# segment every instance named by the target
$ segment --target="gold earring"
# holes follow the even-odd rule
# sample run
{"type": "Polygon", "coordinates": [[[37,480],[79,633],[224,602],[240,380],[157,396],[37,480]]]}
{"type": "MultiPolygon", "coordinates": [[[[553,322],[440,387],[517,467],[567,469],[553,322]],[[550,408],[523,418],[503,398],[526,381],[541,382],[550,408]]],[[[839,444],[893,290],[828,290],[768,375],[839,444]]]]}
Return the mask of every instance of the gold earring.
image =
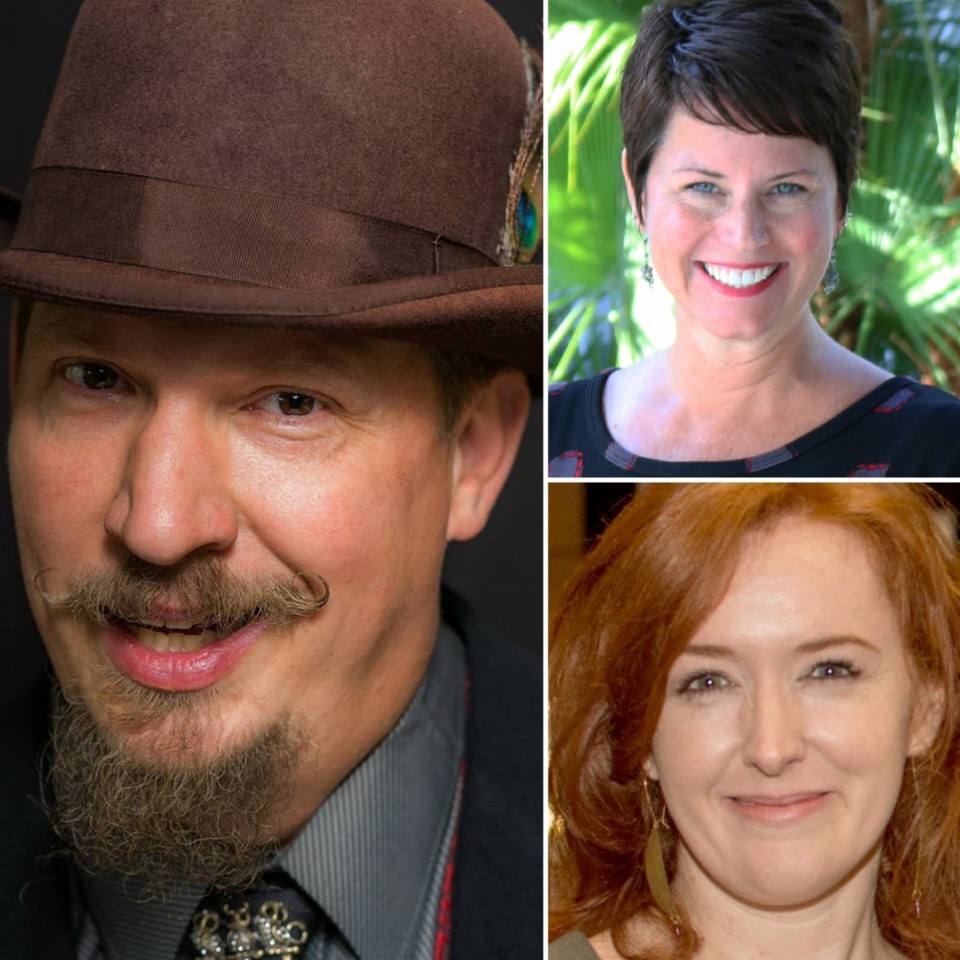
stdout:
{"type": "MultiPolygon", "coordinates": [[[[912,896],[915,916],[920,919],[921,913],[922,891],[921,892],[920,862],[919,847],[918,849],[914,883],[913,887],[912,896]]],[[[923,802],[920,791],[916,770],[916,761],[911,758],[910,764],[918,808],[922,808],[923,802]]]]}
{"type": "Polygon", "coordinates": [[[644,849],[644,866],[646,878],[655,902],[672,923],[676,935],[680,937],[680,919],[667,878],[660,832],[660,828],[669,829],[666,819],[666,805],[658,817],[655,811],[650,797],[647,778],[643,777],[644,792],[653,820],[653,824],[644,849]]]}

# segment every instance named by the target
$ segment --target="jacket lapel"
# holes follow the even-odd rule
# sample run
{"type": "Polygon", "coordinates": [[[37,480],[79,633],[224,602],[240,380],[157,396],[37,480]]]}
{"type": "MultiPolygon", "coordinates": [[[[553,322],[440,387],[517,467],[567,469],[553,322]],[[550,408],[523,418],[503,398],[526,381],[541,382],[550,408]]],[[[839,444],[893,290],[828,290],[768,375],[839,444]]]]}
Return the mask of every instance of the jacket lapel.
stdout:
{"type": "Polygon", "coordinates": [[[459,599],[444,593],[443,614],[465,641],[471,686],[470,706],[467,723],[465,792],[454,872],[452,960],[525,960],[542,955],[544,939],[542,923],[542,684],[540,668],[532,657],[489,632],[459,599]]]}
{"type": "Polygon", "coordinates": [[[55,839],[42,806],[37,759],[46,738],[49,687],[45,681],[39,684],[26,700],[7,713],[3,723],[4,736],[0,745],[0,773],[5,787],[0,794],[0,820],[5,830],[4,853],[0,861],[0,939],[5,955],[13,957],[41,957],[45,960],[72,960],[75,956],[74,935],[70,916],[69,868],[65,860],[54,855],[55,839]]]}

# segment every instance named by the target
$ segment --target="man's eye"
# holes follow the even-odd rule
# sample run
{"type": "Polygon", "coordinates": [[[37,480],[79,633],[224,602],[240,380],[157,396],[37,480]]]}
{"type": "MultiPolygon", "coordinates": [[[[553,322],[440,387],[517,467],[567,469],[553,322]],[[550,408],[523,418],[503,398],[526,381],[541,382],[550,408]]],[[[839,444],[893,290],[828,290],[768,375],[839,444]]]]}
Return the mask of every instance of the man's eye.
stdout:
{"type": "Polygon", "coordinates": [[[263,406],[271,412],[278,413],[285,417],[296,417],[305,416],[313,412],[317,405],[317,399],[311,395],[294,392],[282,392],[266,397],[262,402],[263,406]]]}
{"type": "Polygon", "coordinates": [[[110,367],[104,364],[87,362],[71,364],[64,368],[63,375],[68,381],[79,387],[91,390],[114,390],[121,381],[120,375],[110,367]]]}

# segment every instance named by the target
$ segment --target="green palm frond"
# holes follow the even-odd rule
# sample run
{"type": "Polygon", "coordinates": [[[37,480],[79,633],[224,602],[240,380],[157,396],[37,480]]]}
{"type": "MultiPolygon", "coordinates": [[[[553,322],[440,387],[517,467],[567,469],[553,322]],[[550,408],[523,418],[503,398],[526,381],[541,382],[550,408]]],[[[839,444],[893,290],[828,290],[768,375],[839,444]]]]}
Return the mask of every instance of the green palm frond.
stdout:
{"type": "Polygon", "coordinates": [[[551,5],[549,52],[547,57],[549,170],[548,197],[551,227],[549,252],[550,326],[549,349],[554,377],[560,379],[588,370],[598,370],[638,355],[648,344],[641,327],[633,322],[634,276],[638,264],[635,232],[631,229],[626,195],[619,174],[622,137],[618,116],[619,78],[635,35],[635,17],[642,3],[622,4],[607,0],[558,0],[551,5]]]}
{"type": "Polygon", "coordinates": [[[838,264],[844,283],[826,310],[826,328],[848,346],[891,371],[916,375],[947,389],[957,389],[956,371],[960,369],[960,178],[956,161],[960,137],[960,36],[956,4],[899,0],[888,3],[887,21],[873,54],[865,113],[865,146],[860,179],[850,201],[854,217],[838,247],[838,264]]]}

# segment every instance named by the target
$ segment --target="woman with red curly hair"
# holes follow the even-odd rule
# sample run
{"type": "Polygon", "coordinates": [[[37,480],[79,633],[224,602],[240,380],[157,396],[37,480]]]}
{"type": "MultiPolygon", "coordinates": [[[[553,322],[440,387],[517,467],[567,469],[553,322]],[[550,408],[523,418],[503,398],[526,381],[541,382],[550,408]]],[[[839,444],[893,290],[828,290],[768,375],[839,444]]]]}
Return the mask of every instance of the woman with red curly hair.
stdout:
{"type": "Polygon", "coordinates": [[[845,960],[955,960],[960,954],[960,574],[953,515],[923,484],[740,484],[654,484],[642,489],[607,530],[568,586],[556,617],[551,648],[551,937],[551,960],[585,957],[675,960],[834,958],[845,960]]]}

